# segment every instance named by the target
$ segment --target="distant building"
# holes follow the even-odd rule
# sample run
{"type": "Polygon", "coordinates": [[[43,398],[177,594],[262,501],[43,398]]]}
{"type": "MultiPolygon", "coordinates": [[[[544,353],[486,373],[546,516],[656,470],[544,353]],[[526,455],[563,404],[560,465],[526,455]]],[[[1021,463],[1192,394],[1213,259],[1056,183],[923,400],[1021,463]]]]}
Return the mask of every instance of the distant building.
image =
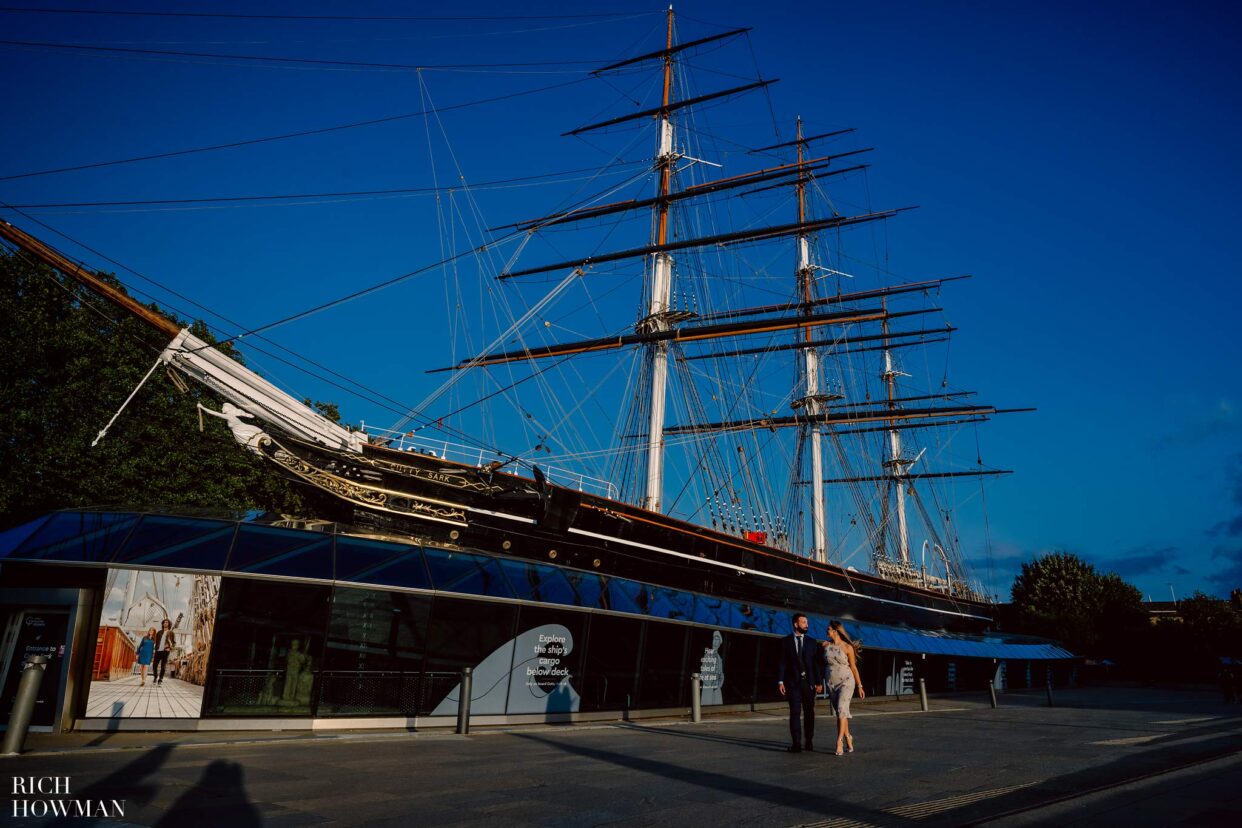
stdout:
{"type": "Polygon", "coordinates": [[[1143,604],[1144,610],[1148,613],[1151,623],[1155,624],[1162,621],[1170,621],[1181,622],[1182,619],[1178,602],[1170,601],[1148,601],[1143,604]]]}

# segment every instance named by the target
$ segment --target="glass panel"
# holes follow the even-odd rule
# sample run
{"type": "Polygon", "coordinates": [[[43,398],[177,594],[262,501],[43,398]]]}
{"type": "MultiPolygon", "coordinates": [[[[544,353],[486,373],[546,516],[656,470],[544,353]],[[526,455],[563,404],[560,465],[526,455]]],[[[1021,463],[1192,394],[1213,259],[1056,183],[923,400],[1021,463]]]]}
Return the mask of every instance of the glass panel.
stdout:
{"type": "Polygon", "coordinates": [[[759,607],[755,609],[756,630],[782,635],[790,632],[790,620],[785,612],[765,607],[759,607]]]}
{"type": "Polygon", "coordinates": [[[698,595],[695,604],[693,621],[715,627],[735,628],[740,626],[740,620],[734,617],[735,608],[732,603],[712,596],[698,595]]]}
{"type": "Polygon", "coordinates": [[[759,668],[756,681],[756,696],[758,701],[778,701],[782,699],[778,689],[778,673],[781,643],[782,639],[774,637],[764,637],[759,639],[759,655],[758,660],[759,668]]]}
{"type": "Polygon", "coordinates": [[[766,617],[757,611],[756,608],[748,604],[735,604],[738,621],[738,625],[741,629],[754,630],[766,630],[766,617]]]}
{"type": "Polygon", "coordinates": [[[772,619],[770,631],[781,636],[791,633],[792,629],[793,612],[774,610],[772,614],[772,619]]]}
{"type": "Polygon", "coordinates": [[[832,619],[824,616],[816,615],[808,615],[808,621],[809,625],[808,634],[816,639],[823,640],[827,638],[828,625],[832,619]]]}
{"type": "Polygon", "coordinates": [[[336,541],[336,580],[350,581],[427,589],[431,589],[431,581],[426,569],[421,548],[412,546],[337,536],[336,541]]]}
{"type": "Polygon", "coordinates": [[[7,556],[18,548],[32,534],[36,531],[49,519],[50,515],[43,515],[33,520],[20,524],[0,533],[0,557],[7,556]]]}
{"type": "Polygon", "coordinates": [[[583,710],[625,710],[635,707],[642,624],[638,619],[596,614],[591,616],[581,693],[583,710]]]}
{"type": "Polygon", "coordinates": [[[41,560],[55,560],[96,563],[105,563],[111,560],[118,546],[123,543],[139,517],[131,513],[95,512],[61,512],[49,516],[46,522],[23,543],[10,557],[41,560]]]}
{"type": "Polygon", "coordinates": [[[445,591],[499,597],[513,597],[513,592],[495,560],[485,556],[428,548],[424,552],[434,589],[445,591]]]}
{"type": "Polygon", "coordinates": [[[514,604],[483,602],[437,596],[434,601],[427,643],[427,658],[425,679],[419,712],[455,716],[460,669],[466,666],[476,668],[472,699],[472,712],[493,714],[504,712],[506,686],[502,684],[497,693],[495,680],[490,685],[485,676],[498,667],[506,675],[512,664],[514,626],[517,610],[514,604]]]}
{"type": "Polygon", "coordinates": [[[128,542],[116,557],[115,564],[145,565],[211,571],[222,571],[237,525],[230,522],[146,514],[128,542]]]}
{"type": "Polygon", "coordinates": [[[609,578],[607,582],[606,607],[615,611],[639,614],[646,614],[650,603],[650,595],[646,586],[640,583],[619,578],[609,578]]]}
{"type": "Polygon", "coordinates": [[[592,573],[569,570],[564,573],[566,578],[574,588],[578,596],[579,606],[595,608],[602,608],[605,591],[605,581],[603,577],[592,573]]]}
{"type": "Polygon", "coordinates": [[[695,610],[695,594],[661,587],[654,587],[649,589],[653,598],[648,612],[654,617],[685,621],[693,621],[695,610]]]}
{"type": "Polygon", "coordinates": [[[758,674],[758,664],[759,651],[762,640],[758,636],[726,632],[721,650],[724,670],[723,702],[727,704],[748,703],[756,700],[756,682],[770,678],[758,674]]]}
{"type": "Polygon", "coordinates": [[[225,577],[221,586],[204,714],[219,716],[284,715],[311,716],[323,652],[324,633],[328,620],[332,588],[324,585],[225,577]]]}
{"type": "Polygon", "coordinates": [[[685,658],[688,627],[652,621],[645,623],[645,631],[639,691],[639,705],[644,708],[680,706],[688,701],[688,673],[685,669],[685,658]]]}
{"type": "Polygon", "coordinates": [[[417,711],[432,601],[431,597],[406,593],[338,587],[333,594],[322,673],[318,714],[325,716],[380,714],[414,715],[417,711]]]}
{"type": "Polygon", "coordinates": [[[329,580],[333,578],[333,567],[331,545],[332,537],[320,533],[241,524],[226,567],[231,571],[282,575],[329,580]]]}
{"type": "Polygon", "coordinates": [[[528,600],[574,606],[579,604],[579,599],[574,589],[561,570],[548,565],[509,559],[499,561],[517,598],[528,600]]]}

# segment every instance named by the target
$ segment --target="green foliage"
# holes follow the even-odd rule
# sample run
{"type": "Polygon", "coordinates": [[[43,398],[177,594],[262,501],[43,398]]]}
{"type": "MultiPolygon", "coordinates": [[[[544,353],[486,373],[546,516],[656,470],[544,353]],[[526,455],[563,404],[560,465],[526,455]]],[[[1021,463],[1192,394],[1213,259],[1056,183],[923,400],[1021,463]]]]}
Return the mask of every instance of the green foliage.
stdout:
{"type": "MultiPolygon", "coordinates": [[[[75,297],[79,290],[48,268],[0,251],[0,427],[0,511],[7,526],[52,509],[79,506],[164,506],[301,511],[298,493],[236,444],[223,422],[209,417],[200,433],[197,402],[218,410],[219,403],[193,382],[184,394],[169,379],[159,367],[96,447],[90,444],[154,363],[166,343],[162,335],[93,296],[75,297]]],[[[194,323],[195,335],[213,341],[202,323],[194,323]]],[[[227,344],[223,351],[239,358],[227,344]]]]}
{"type": "Polygon", "coordinates": [[[1147,622],[1140,592],[1115,574],[1103,574],[1075,555],[1062,551],[1043,556],[1023,566],[1012,587],[1012,598],[1019,627],[1024,631],[1060,640],[1079,654],[1121,657],[1129,656],[1141,639],[1147,622]]]}
{"type": "Polygon", "coordinates": [[[1228,601],[1212,597],[1197,591],[1191,597],[1178,602],[1178,612],[1185,632],[1184,638],[1186,655],[1201,660],[1213,661],[1220,656],[1233,656],[1242,657],[1242,615],[1228,601]]]}
{"type": "Polygon", "coordinates": [[[319,401],[313,401],[307,398],[303,400],[304,404],[312,408],[319,414],[335,423],[340,424],[341,420],[340,410],[338,405],[334,403],[319,401]]]}

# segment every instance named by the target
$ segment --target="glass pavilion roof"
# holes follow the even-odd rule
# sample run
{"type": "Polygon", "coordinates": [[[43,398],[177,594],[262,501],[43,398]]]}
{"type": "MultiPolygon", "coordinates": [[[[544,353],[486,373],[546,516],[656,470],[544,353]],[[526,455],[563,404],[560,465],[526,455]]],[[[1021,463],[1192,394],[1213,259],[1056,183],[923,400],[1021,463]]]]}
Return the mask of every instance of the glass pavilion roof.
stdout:
{"type": "MultiPolygon", "coordinates": [[[[784,635],[790,630],[788,611],[519,559],[337,534],[333,523],[316,530],[283,528],[258,522],[257,516],[197,517],[166,513],[83,510],[54,512],[0,533],[0,560],[203,572],[330,581],[346,586],[370,586],[511,599],[617,612],[717,627],[784,635]]],[[[1000,633],[968,634],[894,627],[845,619],[847,630],[873,650],[1015,660],[1068,659],[1076,656],[1050,640],[1000,633]]],[[[808,612],[812,632],[822,634],[830,618],[808,612]]]]}

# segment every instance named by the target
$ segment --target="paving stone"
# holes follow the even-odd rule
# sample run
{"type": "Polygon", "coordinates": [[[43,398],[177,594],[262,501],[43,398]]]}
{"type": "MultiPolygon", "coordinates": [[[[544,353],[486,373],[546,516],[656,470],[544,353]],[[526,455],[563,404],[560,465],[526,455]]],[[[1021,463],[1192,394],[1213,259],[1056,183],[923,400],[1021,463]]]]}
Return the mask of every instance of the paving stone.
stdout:
{"type": "Polygon", "coordinates": [[[767,713],[711,718],[701,724],[657,722],[585,727],[537,727],[482,731],[468,738],[401,733],[307,734],[101,734],[38,734],[28,742],[33,751],[17,759],[0,759],[0,775],[70,775],[75,795],[127,799],[127,824],[210,824],[243,828],[255,817],[265,825],[327,824],[541,826],[712,824],[717,826],[896,825],[918,813],[921,828],[957,825],[1017,810],[1001,824],[1067,825],[1092,812],[1085,826],[1208,824],[1228,818],[1242,825],[1235,789],[1214,781],[1212,762],[1178,780],[1196,793],[1190,799],[1160,779],[1077,801],[1082,814],[1052,806],[1023,811],[1056,798],[1242,750],[1242,708],[1222,706],[1211,691],[1090,688],[1058,693],[1056,708],[1047,707],[1041,694],[1005,694],[995,711],[981,699],[934,699],[931,714],[887,715],[911,707],[880,703],[860,704],[851,726],[858,740],[854,755],[834,757],[832,729],[819,733],[817,753],[786,754],[787,721],[767,713]]]}

